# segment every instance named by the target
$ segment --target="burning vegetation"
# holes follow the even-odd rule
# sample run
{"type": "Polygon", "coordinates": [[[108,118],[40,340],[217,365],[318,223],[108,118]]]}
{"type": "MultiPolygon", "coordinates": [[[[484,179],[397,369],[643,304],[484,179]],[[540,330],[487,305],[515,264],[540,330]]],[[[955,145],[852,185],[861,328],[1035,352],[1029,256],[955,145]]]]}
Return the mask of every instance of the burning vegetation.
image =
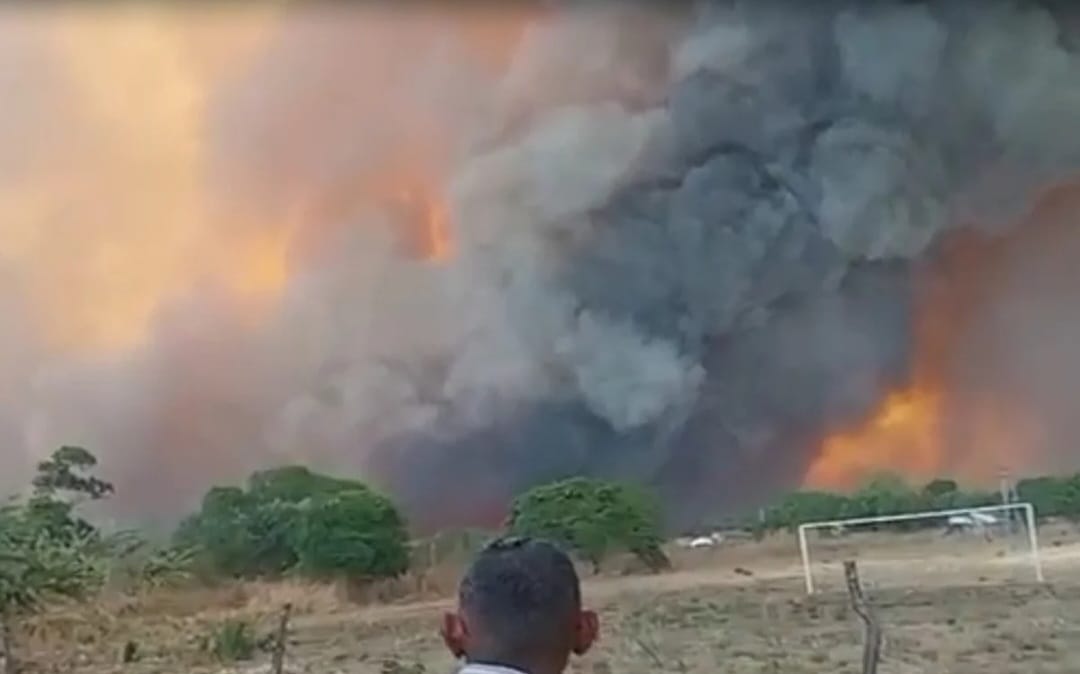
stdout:
{"type": "Polygon", "coordinates": [[[1042,190],[1074,178],[1080,160],[1071,129],[1080,101],[1080,62],[1066,10],[987,3],[837,3],[829,9],[704,2],[675,10],[616,7],[449,11],[360,8],[9,8],[0,15],[0,52],[24,66],[0,78],[7,105],[0,115],[0,306],[0,439],[12,485],[48,447],[79,443],[101,452],[129,512],[176,513],[212,483],[289,461],[366,477],[393,491],[413,517],[491,512],[537,482],[574,475],[627,477],[659,488],[677,519],[690,520],[795,484],[848,488],[885,469],[920,479],[945,474],[982,482],[1003,468],[1018,472],[1074,468],[1072,399],[1079,372],[1074,189],[1042,190]],[[450,467],[474,475],[469,491],[445,484],[450,467]]]}
{"type": "Polygon", "coordinates": [[[1068,436],[1061,431],[1072,426],[1063,407],[1053,402],[1057,395],[1068,389],[1075,362],[1061,340],[1068,339],[1077,316],[1068,307],[1080,277],[1072,262],[1080,248],[1080,187],[1066,183],[1043,192],[1029,211],[1003,233],[982,234],[963,231],[944,240],[938,257],[922,271],[913,360],[907,381],[888,394],[864,422],[827,436],[805,479],[813,487],[850,488],[884,471],[927,480],[939,475],[952,475],[980,484],[990,484],[1002,472],[1057,472],[1072,469],[1068,436]]]}

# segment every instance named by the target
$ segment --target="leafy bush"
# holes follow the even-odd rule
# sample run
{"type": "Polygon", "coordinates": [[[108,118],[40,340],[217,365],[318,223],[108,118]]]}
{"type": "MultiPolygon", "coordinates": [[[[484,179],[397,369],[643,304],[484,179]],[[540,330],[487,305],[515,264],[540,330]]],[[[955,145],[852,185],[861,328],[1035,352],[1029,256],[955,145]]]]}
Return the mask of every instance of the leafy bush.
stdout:
{"type": "Polygon", "coordinates": [[[1017,485],[1017,493],[1021,501],[1031,502],[1039,516],[1049,516],[1066,517],[1070,519],[1080,519],[1080,474],[1064,478],[1052,477],[1044,477],[1022,480],[1017,485]]]}
{"type": "Polygon", "coordinates": [[[109,555],[108,581],[110,586],[128,591],[136,592],[164,587],[175,587],[189,583],[194,579],[196,566],[196,550],[188,547],[154,545],[142,539],[138,539],[124,549],[118,550],[109,555]]]}
{"type": "Polygon", "coordinates": [[[591,563],[597,572],[605,556],[622,549],[633,553],[655,571],[664,568],[669,564],[661,549],[661,515],[658,503],[648,492],[630,485],[582,478],[576,478],[531,489],[514,502],[508,524],[511,531],[518,534],[547,538],[566,546],[591,563]]]}
{"type": "Polygon", "coordinates": [[[256,500],[263,503],[277,501],[289,503],[298,503],[315,495],[329,494],[367,488],[364,484],[356,481],[341,479],[315,473],[303,466],[287,466],[253,473],[248,480],[248,492],[256,500]]]}
{"type": "Polygon", "coordinates": [[[260,537],[260,531],[257,502],[239,488],[213,488],[205,496],[199,513],[185,520],[177,530],[175,541],[178,546],[187,546],[200,550],[202,563],[216,573],[231,576],[255,575],[272,571],[283,572],[294,560],[290,558],[291,550],[279,546],[275,536],[260,537]]]}
{"type": "Polygon", "coordinates": [[[925,497],[931,500],[943,498],[955,494],[959,492],[959,485],[955,480],[949,479],[942,479],[938,478],[931,481],[924,486],[922,491],[925,497]]]}
{"type": "Polygon", "coordinates": [[[405,572],[409,565],[409,541],[403,520],[390,500],[368,489],[346,491],[318,496],[303,505],[296,520],[292,541],[301,571],[315,577],[347,576],[352,578],[393,577],[405,572]]]}
{"type": "Polygon", "coordinates": [[[7,616],[34,611],[47,599],[59,596],[80,597],[98,588],[104,580],[107,554],[112,550],[112,540],[102,538],[98,530],[74,513],[79,498],[98,500],[112,493],[113,486],[89,473],[97,464],[97,458],[85,449],[77,447],[61,447],[47,460],[40,463],[33,484],[33,496],[25,503],[13,503],[0,509],[0,615],[7,616]]]}
{"type": "Polygon", "coordinates": [[[91,538],[75,539],[68,537],[58,538],[47,529],[41,527],[20,508],[10,507],[0,510],[0,617],[9,618],[14,615],[35,612],[44,602],[55,597],[81,598],[99,588],[104,579],[104,562],[98,551],[97,542],[91,538]]]}
{"type": "Polygon", "coordinates": [[[372,491],[363,483],[320,475],[301,467],[286,467],[254,473],[248,480],[247,491],[234,487],[220,487],[210,490],[204,498],[200,511],[182,524],[175,537],[177,544],[201,549],[201,560],[213,573],[236,577],[276,575],[295,569],[315,575],[350,573],[381,576],[399,574],[407,565],[407,549],[404,523],[390,501],[372,491]]]}
{"type": "Polygon", "coordinates": [[[254,656],[257,646],[256,640],[251,626],[248,622],[237,619],[229,619],[220,624],[214,631],[211,638],[211,651],[216,658],[223,662],[231,662],[251,660],[254,656]]]}
{"type": "Polygon", "coordinates": [[[800,524],[813,521],[840,519],[850,509],[849,500],[846,496],[833,493],[813,491],[802,491],[789,494],[777,505],[766,510],[764,528],[768,530],[783,529],[794,529],[800,524]]]}
{"type": "MultiPolygon", "coordinates": [[[[877,477],[856,491],[848,494],[813,491],[799,491],[784,496],[780,502],[765,510],[764,521],[754,525],[762,531],[773,531],[779,529],[791,529],[808,522],[903,514],[934,510],[972,508],[997,504],[1001,500],[996,492],[962,490],[953,479],[935,479],[918,489],[913,488],[897,476],[885,474],[877,477]]],[[[1037,500],[1029,494],[1040,492],[1048,502],[1044,505],[1035,504],[1039,515],[1053,515],[1056,510],[1049,505],[1066,503],[1068,490],[1062,486],[1063,481],[1051,477],[1021,482],[1019,488],[1021,500],[1037,500]]],[[[894,530],[933,525],[932,521],[917,520],[880,525],[894,530]]],[[[1076,480],[1076,502],[1080,507],[1080,480],[1076,480]]]]}
{"type": "Polygon", "coordinates": [[[927,505],[920,495],[900,478],[892,475],[883,475],[873,479],[849,497],[845,517],[870,517],[917,512],[926,509],[927,505]]]}

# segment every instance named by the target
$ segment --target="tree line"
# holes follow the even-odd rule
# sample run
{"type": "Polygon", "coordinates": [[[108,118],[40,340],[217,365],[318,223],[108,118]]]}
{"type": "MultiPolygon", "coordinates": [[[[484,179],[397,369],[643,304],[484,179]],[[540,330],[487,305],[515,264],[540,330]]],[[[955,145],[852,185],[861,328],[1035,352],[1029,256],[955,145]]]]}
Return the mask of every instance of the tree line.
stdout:
{"type": "MultiPolygon", "coordinates": [[[[151,544],[132,531],[104,533],[80,513],[86,503],[110,498],[114,486],[96,476],[97,458],[82,447],[62,447],[39,465],[27,496],[0,506],[0,626],[8,636],[15,621],[55,597],[87,597],[98,591],[108,578],[126,577],[129,587],[140,588],[181,581],[297,576],[316,580],[346,579],[359,583],[400,576],[410,569],[411,543],[406,520],[390,498],[363,482],[322,475],[299,465],[254,472],[242,486],[214,487],[206,493],[197,511],[183,521],[167,544],[151,544]]],[[[508,510],[503,533],[543,537],[558,542],[597,572],[612,555],[629,552],[653,572],[670,567],[662,547],[664,514],[661,504],[649,490],[635,485],[584,478],[573,478],[533,488],[518,497],[508,510]]],[[[761,533],[794,528],[805,522],[991,505],[1001,500],[997,492],[964,490],[954,480],[940,479],[915,487],[896,477],[883,476],[850,494],[797,490],[740,523],[761,533]]],[[[1022,480],[1017,486],[1019,500],[1033,503],[1039,516],[1080,519],[1080,474],[1022,480]]]]}
{"type": "MultiPolygon", "coordinates": [[[[361,583],[399,576],[409,570],[411,554],[407,522],[390,498],[363,482],[319,474],[299,465],[255,472],[243,486],[214,487],[206,493],[197,511],[183,520],[167,544],[153,544],[131,531],[104,533],[80,513],[86,503],[110,498],[115,487],[96,476],[97,458],[81,447],[62,447],[39,465],[27,497],[10,501],[0,509],[0,635],[10,663],[13,625],[54,598],[90,598],[109,581],[125,575],[128,589],[137,590],[166,583],[294,576],[319,580],[343,579],[361,583]]],[[[502,533],[549,538],[560,543],[597,571],[611,554],[622,551],[638,556],[650,569],[659,570],[669,565],[661,547],[662,514],[659,502],[646,490],[631,485],[577,478],[529,490],[513,502],[502,533]]]]}
{"type": "MultiPolygon", "coordinates": [[[[953,479],[935,479],[921,486],[913,486],[896,476],[884,475],[871,480],[862,487],[850,493],[819,491],[797,491],[784,496],[774,505],[763,510],[756,522],[752,521],[747,525],[761,531],[792,530],[803,523],[875,516],[909,514],[927,511],[971,508],[1001,504],[1002,500],[999,491],[965,490],[953,479]]],[[[1048,476],[1020,480],[1015,486],[1018,501],[1032,503],[1039,518],[1057,517],[1080,521],[1080,474],[1060,477],[1048,476]]]]}

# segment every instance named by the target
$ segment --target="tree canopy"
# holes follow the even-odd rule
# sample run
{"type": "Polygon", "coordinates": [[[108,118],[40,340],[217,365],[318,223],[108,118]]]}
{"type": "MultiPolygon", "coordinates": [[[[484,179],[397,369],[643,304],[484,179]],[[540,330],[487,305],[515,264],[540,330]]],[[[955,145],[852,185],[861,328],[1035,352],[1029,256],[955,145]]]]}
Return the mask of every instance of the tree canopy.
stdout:
{"type": "Polygon", "coordinates": [[[92,453],[82,447],[64,446],[58,449],[46,460],[38,464],[36,474],[32,480],[33,492],[24,509],[23,516],[46,529],[54,539],[71,542],[81,538],[96,537],[97,529],[74,512],[81,501],[89,500],[96,501],[107,497],[115,491],[113,485],[91,473],[97,465],[97,459],[92,453]]]}
{"type": "Polygon", "coordinates": [[[584,478],[572,479],[537,487],[525,493],[513,503],[509,520],[509,528],[513,533],[547,538],[564,545],[592,564],[595,570],[599,570],[602,560],[615,551],[629,551],[636,555],[652,569],[658,570],[667,566],[668,562],[661,549],[661,512],[658,501],[648,492],[632,485],[584,478]]]}
{"type": "MultiPolygon", "coordinates": [[[[1001,503],[997,492],[974,490],[965,492],[953,479],[935,479],[919,488],[913,487],[895,475],[879,475],[854,492],[846,494],[816,491],[798,491],[786,495],[775,505],[764,510],[764,521],[758,524],[766,530],[792,529],[806,522],[913,513],[927,511],[970,508],[1001,503]]],[[[1039,478],[1035,480],[1024,480],[1017,485],[1021,501],[1032,501],[1039,516],[1064,516],[1071,510],[1080,516],[1080,479],[1039,478]],[[1077,488],[1070,492],[1070,484],[1077,488]]],[[[899,524],[894,526],[919,526],[899,524]]]]}
{"type": "Polygon", "coordinates": [[[388,577],[399,575],[408,569],[409,562],[408,538],[403,520],[390,500],[367,489],[343,491],[320,495],[307,502],[299,511],[291,539],[298,561],[298,568],[311,576],[388,577]]]}
{"type": "Polygon", "coordinates": [[[181,524],[176,536],[178,543],[199,547],[204,563],[215,573],[239,577],[248,577],[283,574],[294,570],[314,576],[343,575],[379,577],[399,574],[407,567],[408,543],[404,521],[390,500],[360,482],[319,475],[299,465],[256,472],[247,480],[247,490],[236,487],[215,487],[205,495],[200,511],[181,524]]]}

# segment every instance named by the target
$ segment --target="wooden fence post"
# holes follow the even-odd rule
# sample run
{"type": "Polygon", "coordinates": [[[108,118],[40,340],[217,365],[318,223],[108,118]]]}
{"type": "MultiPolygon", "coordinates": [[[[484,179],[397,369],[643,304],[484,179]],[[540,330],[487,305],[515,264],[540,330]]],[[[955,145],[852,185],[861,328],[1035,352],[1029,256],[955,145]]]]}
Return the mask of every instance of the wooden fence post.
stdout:
{"type": "Polygon", "coordinates": [[[864,625],[863,674],[876,674],[880,657],[882,638],[881,628],[874,611],[864,594],[859,578],[856,561],[844,561],[844,568],[845,578],[853,609],[864,625]]]}
{"type": "Polygon", "coordinates": [[[9,612],[4,611],[0,613],[0,657],[0,661],[3,665],[2,674],[19,674],[20,670],[20,665],[15,654],[14,619],[13,615],[9,612]]]}
{"type": "Polygon", "coordinates": [[[277,636],[272,656],[272,674],[283,674],[284,658],[287,645],[288,629],[288,624],[292,607],[291,603],[286,603],[283,608],[278,628],[277,636]]]}

